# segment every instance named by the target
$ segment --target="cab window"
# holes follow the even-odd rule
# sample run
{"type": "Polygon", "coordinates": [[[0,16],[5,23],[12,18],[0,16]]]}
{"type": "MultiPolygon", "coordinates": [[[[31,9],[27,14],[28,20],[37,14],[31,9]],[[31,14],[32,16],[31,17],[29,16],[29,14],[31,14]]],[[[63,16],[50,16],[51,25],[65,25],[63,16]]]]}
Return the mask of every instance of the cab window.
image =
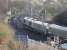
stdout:
{"type": "Polygon", "coordinates": [[[24,18],[24,24],[26,22],[24,18]]]}
{"type": "Polygon", "coordinates": [[[29,25],[33,24],[31,23],[33,22],[29,22],[29,25]]]}

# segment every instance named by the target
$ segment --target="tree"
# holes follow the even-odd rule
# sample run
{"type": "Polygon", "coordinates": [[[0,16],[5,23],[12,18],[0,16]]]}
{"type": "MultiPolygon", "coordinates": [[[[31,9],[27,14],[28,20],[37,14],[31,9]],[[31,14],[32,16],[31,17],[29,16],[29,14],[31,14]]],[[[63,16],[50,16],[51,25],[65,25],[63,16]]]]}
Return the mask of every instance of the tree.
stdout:
{"type": "Polygon", "coordinates": [[[64,26],[67,26],[67,22],[66,24],[67,20],[67,10],[57,15],[53,18],[53,23],[64,26]]]}
{"type": "Polygon", "coordinates": [[[6,13],[6,12],[8,9],[8,1],[6,0],[0,0],[0,13],[6,13]]]}

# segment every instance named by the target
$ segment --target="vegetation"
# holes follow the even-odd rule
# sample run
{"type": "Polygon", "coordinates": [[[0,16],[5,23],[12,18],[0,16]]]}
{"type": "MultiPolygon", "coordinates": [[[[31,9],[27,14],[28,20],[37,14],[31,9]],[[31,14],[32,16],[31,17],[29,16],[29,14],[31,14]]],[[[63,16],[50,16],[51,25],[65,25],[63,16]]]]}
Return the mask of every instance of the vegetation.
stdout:
{"type": "Polygon", "coordinates": [[[66,24],[67,20],[67,10],[59,14],[54,17],[53,22],[59,25],[66,26],[67,26],[67,22],[66,24]]]}

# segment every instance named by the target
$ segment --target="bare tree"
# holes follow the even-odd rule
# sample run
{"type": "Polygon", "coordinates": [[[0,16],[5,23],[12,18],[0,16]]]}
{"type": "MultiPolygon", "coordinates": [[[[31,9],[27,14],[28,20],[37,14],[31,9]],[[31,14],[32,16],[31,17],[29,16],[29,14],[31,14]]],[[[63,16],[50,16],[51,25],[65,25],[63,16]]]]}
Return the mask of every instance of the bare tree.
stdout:
{"type": "Polygon", "coordinates": [[[5,13],[8,9],[8,0],[0,0],[0,13],[5,13]]]}

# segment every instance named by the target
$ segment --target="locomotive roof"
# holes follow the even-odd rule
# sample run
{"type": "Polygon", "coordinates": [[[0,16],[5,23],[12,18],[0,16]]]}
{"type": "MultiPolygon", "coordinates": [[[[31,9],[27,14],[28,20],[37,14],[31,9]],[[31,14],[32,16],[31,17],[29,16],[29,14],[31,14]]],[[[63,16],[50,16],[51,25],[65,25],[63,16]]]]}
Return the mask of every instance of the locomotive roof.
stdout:
{"type": "Polygon", "coordinates": [[[33,22],[38,24],[43,25],[43,23],[45,27],[46,25],[47,27],[48,23],[45,23],[41,21],[39,21],[33,18],[27,17],[23,18],[25,19],[32,22],[33,24],[33,22]]]}
{"type": "Polygon", "coordinates": [[[60,26],[55,24],[51,24],[50,27],[55,28],[61,30],[67,31],[67,27],[60,26]]]}

